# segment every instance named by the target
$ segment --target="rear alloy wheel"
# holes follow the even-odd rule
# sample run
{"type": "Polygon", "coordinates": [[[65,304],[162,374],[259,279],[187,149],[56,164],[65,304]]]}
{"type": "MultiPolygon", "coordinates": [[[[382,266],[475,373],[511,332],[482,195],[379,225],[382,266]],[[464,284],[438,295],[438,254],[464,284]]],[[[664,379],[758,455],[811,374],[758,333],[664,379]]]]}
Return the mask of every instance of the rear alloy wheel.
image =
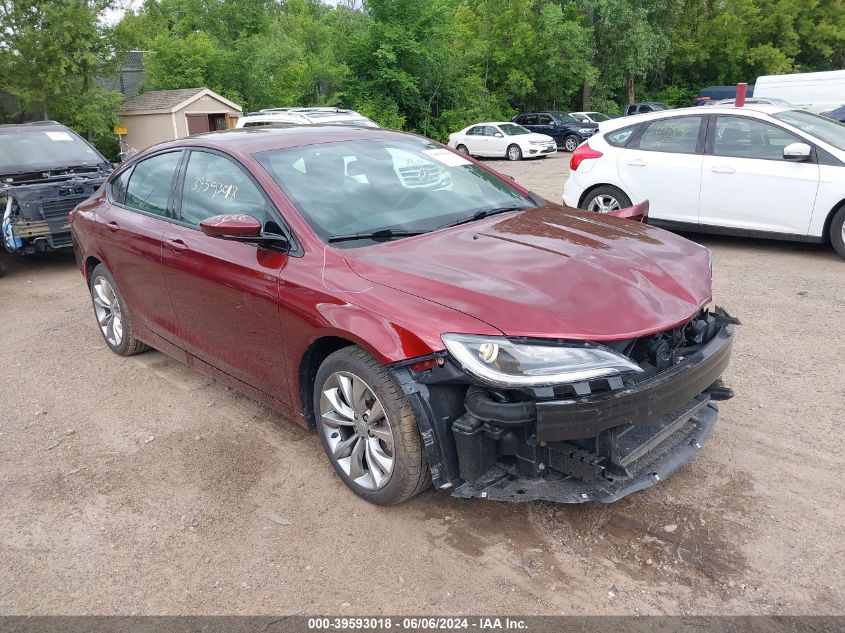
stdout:
{"type": "Polygon", "coordinates": [[[469,153],[468,149],[465,145],[461,144],[459,144],[456,148],[456,150],[460,153],[465,155],[469,155],[469,153]]]}
{"type": "Polygon", "coordinates": [[[516,144],[512,144],[507,148],[506,155],[507,159],[513,161],[517,161],[522,159],[522,151],[520,147],[516,144]]]}
{"type": "Polygon", "coordinates": [[[577,148],[579,144],[579,138],[573,135],[569,135],[565,137],[563,145],[564,149],[569,152],[574,152],[577,148]]]}
{"type": "Polygon", "coordinates": [[[601,213],[606,213],[628,207],[632,206],[631,200],[622,191],[615,187],[611,186],[601,186],[593,190],[586,198],[584,207],[586,210],[601,213]]]}
{"type": "Polygon", "coordinates": [[[841,257],[845,257],[845,205],[843,205],[834,216],[830,225],[830,240],[832,245],[835,250],[841,257]]]}
{"type": "Polygon", "coordinates": [[[388,370],[363,349],[353,346],[335,352],[324,361],[315,377],[314,406],[321,443],[333,467],[347,486],[364,499],[380,505],[396,504],[414,496],[430,484],[428,466],[414,415],[404,393],[388,370]]]}
{"type": "Polygon", "coordinates": [[[111,350],[120,355],[127,356],[133,355],[149,349],[147,345],[134,338],[129,312],[117,285],[109,272],[104,265],[98,264],[90,274],[90,290],[97,324],[105,341],[111,350]]]}

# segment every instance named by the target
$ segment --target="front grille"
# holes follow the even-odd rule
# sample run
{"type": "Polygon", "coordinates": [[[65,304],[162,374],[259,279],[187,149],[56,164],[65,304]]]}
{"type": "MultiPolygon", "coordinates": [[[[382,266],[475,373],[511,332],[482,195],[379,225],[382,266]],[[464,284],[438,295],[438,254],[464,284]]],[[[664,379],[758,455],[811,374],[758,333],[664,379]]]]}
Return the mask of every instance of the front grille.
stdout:
{"type": "Polygon", "coordinates": [[[69,197],[42,203],[42,215],[45,220],[51,220],[66,219],[70,211],[78,204],[85,200],[85,197],[69,197]]]}

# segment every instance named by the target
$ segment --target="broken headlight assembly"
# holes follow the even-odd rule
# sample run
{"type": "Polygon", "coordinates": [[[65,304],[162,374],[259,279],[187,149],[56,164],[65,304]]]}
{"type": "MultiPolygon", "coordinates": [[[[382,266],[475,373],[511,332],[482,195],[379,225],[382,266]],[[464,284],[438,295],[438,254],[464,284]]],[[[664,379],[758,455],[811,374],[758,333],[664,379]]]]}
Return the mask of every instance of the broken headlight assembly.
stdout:
{"type": "Polygon", "coordinates": [[[487,384],[505,388],[515,388],[529,386],[549,386],[595,379],[619,374],[623,372],[643,372],[642,368],[624,356],[614,351],[597,345],[572,343],[566,344],[557,344],[553,341],[543,342],[517,342],[504,337],[470,335],[449,333],[442,335],[442,339],[449,352],[460,364],[465,371],[487,384]]]}

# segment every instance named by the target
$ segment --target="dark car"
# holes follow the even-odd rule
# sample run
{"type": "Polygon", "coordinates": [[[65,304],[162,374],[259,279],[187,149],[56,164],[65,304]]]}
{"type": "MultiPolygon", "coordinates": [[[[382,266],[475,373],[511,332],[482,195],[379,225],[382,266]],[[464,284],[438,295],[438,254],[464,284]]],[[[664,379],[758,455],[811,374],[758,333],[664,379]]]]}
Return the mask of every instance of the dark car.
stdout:
{"type": "Polygon", "coordinates": [[[629,116],[637,114],[667,110],[670,109],[667,105],[656,102],[636,102],[626,106],[623,116],[629,116]]]}
{"type": "Polygon", "coordinates": [[[833,110],[826,112],[821,113],[821,115],[843,123],[845,123],[845,105],[833,110]]]}
{"type": "Polygon", "coordinates": [[[68,214],[76,205],[90,197],[102,184],[112,169],[111,164],[88,143],[67,127],[51,120],[33,123],[13,125],[0,125],[0,213],[4,246],[9,251],[24,254],[71,247],[71,237],[68,214]]]}
{"type": "Polygon", "coordinates": [[[398,503],[433,485],[462,498],[609,502],[664,480],[696,455],[717,421],[717,401],[731,394],[718,380],[729,361],[735,321],[720,309],[707,309],[711,298],[710,252],[689,240],[646,224],[566,208],[547,202],[472,159],[422,137],[379,129],[327,126],[298,126],[285,129],[259,127],[200,135],[152,147],[119,168],[97,194],[72,212],[75,254],[90,291],[97,326],[111,351],[128,357],[151,346],[246,393],[306,427],[316,430],[333,469],[356,494],[377,504],[398,503]]]}
{"type": "Polygon", "coordinates": [[[580,143],[594,135],[598,130],[598,124],[580,122],[567,112],[551,111],[520,114],[511,120],[533,132],[543,134],[553,137],[559,147],[571,152],[575,150],[580,143]]]}
{"type": "MultiPolygon", "coordinates": [[[[729,85],[727,86],[711,86],[701,89],[693,99],[692,106],[700,106],[712,102],[727,99],[736,99],[737,85],[729,85]]],[[[747,86],[746,97],[752,97],[754,92],[754,83],[747,86]]]]}

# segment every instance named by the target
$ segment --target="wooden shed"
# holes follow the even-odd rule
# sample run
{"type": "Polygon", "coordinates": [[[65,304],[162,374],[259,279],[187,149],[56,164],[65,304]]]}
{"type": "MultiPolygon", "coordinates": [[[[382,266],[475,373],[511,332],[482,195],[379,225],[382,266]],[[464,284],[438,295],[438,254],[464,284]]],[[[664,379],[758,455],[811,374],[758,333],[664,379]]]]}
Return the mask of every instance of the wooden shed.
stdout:
{"type": "Polygon", "coordinates": [[[126,133],[123,139],[127,145],[140,151],[156,143],[185,137],[192,134],[232,128],[242,112],[242,107],[206,88],[190,88],[186,89],[155,91],[145,92],[125,102],[119,116],[120,125],[125,127],[126,133]]]}

